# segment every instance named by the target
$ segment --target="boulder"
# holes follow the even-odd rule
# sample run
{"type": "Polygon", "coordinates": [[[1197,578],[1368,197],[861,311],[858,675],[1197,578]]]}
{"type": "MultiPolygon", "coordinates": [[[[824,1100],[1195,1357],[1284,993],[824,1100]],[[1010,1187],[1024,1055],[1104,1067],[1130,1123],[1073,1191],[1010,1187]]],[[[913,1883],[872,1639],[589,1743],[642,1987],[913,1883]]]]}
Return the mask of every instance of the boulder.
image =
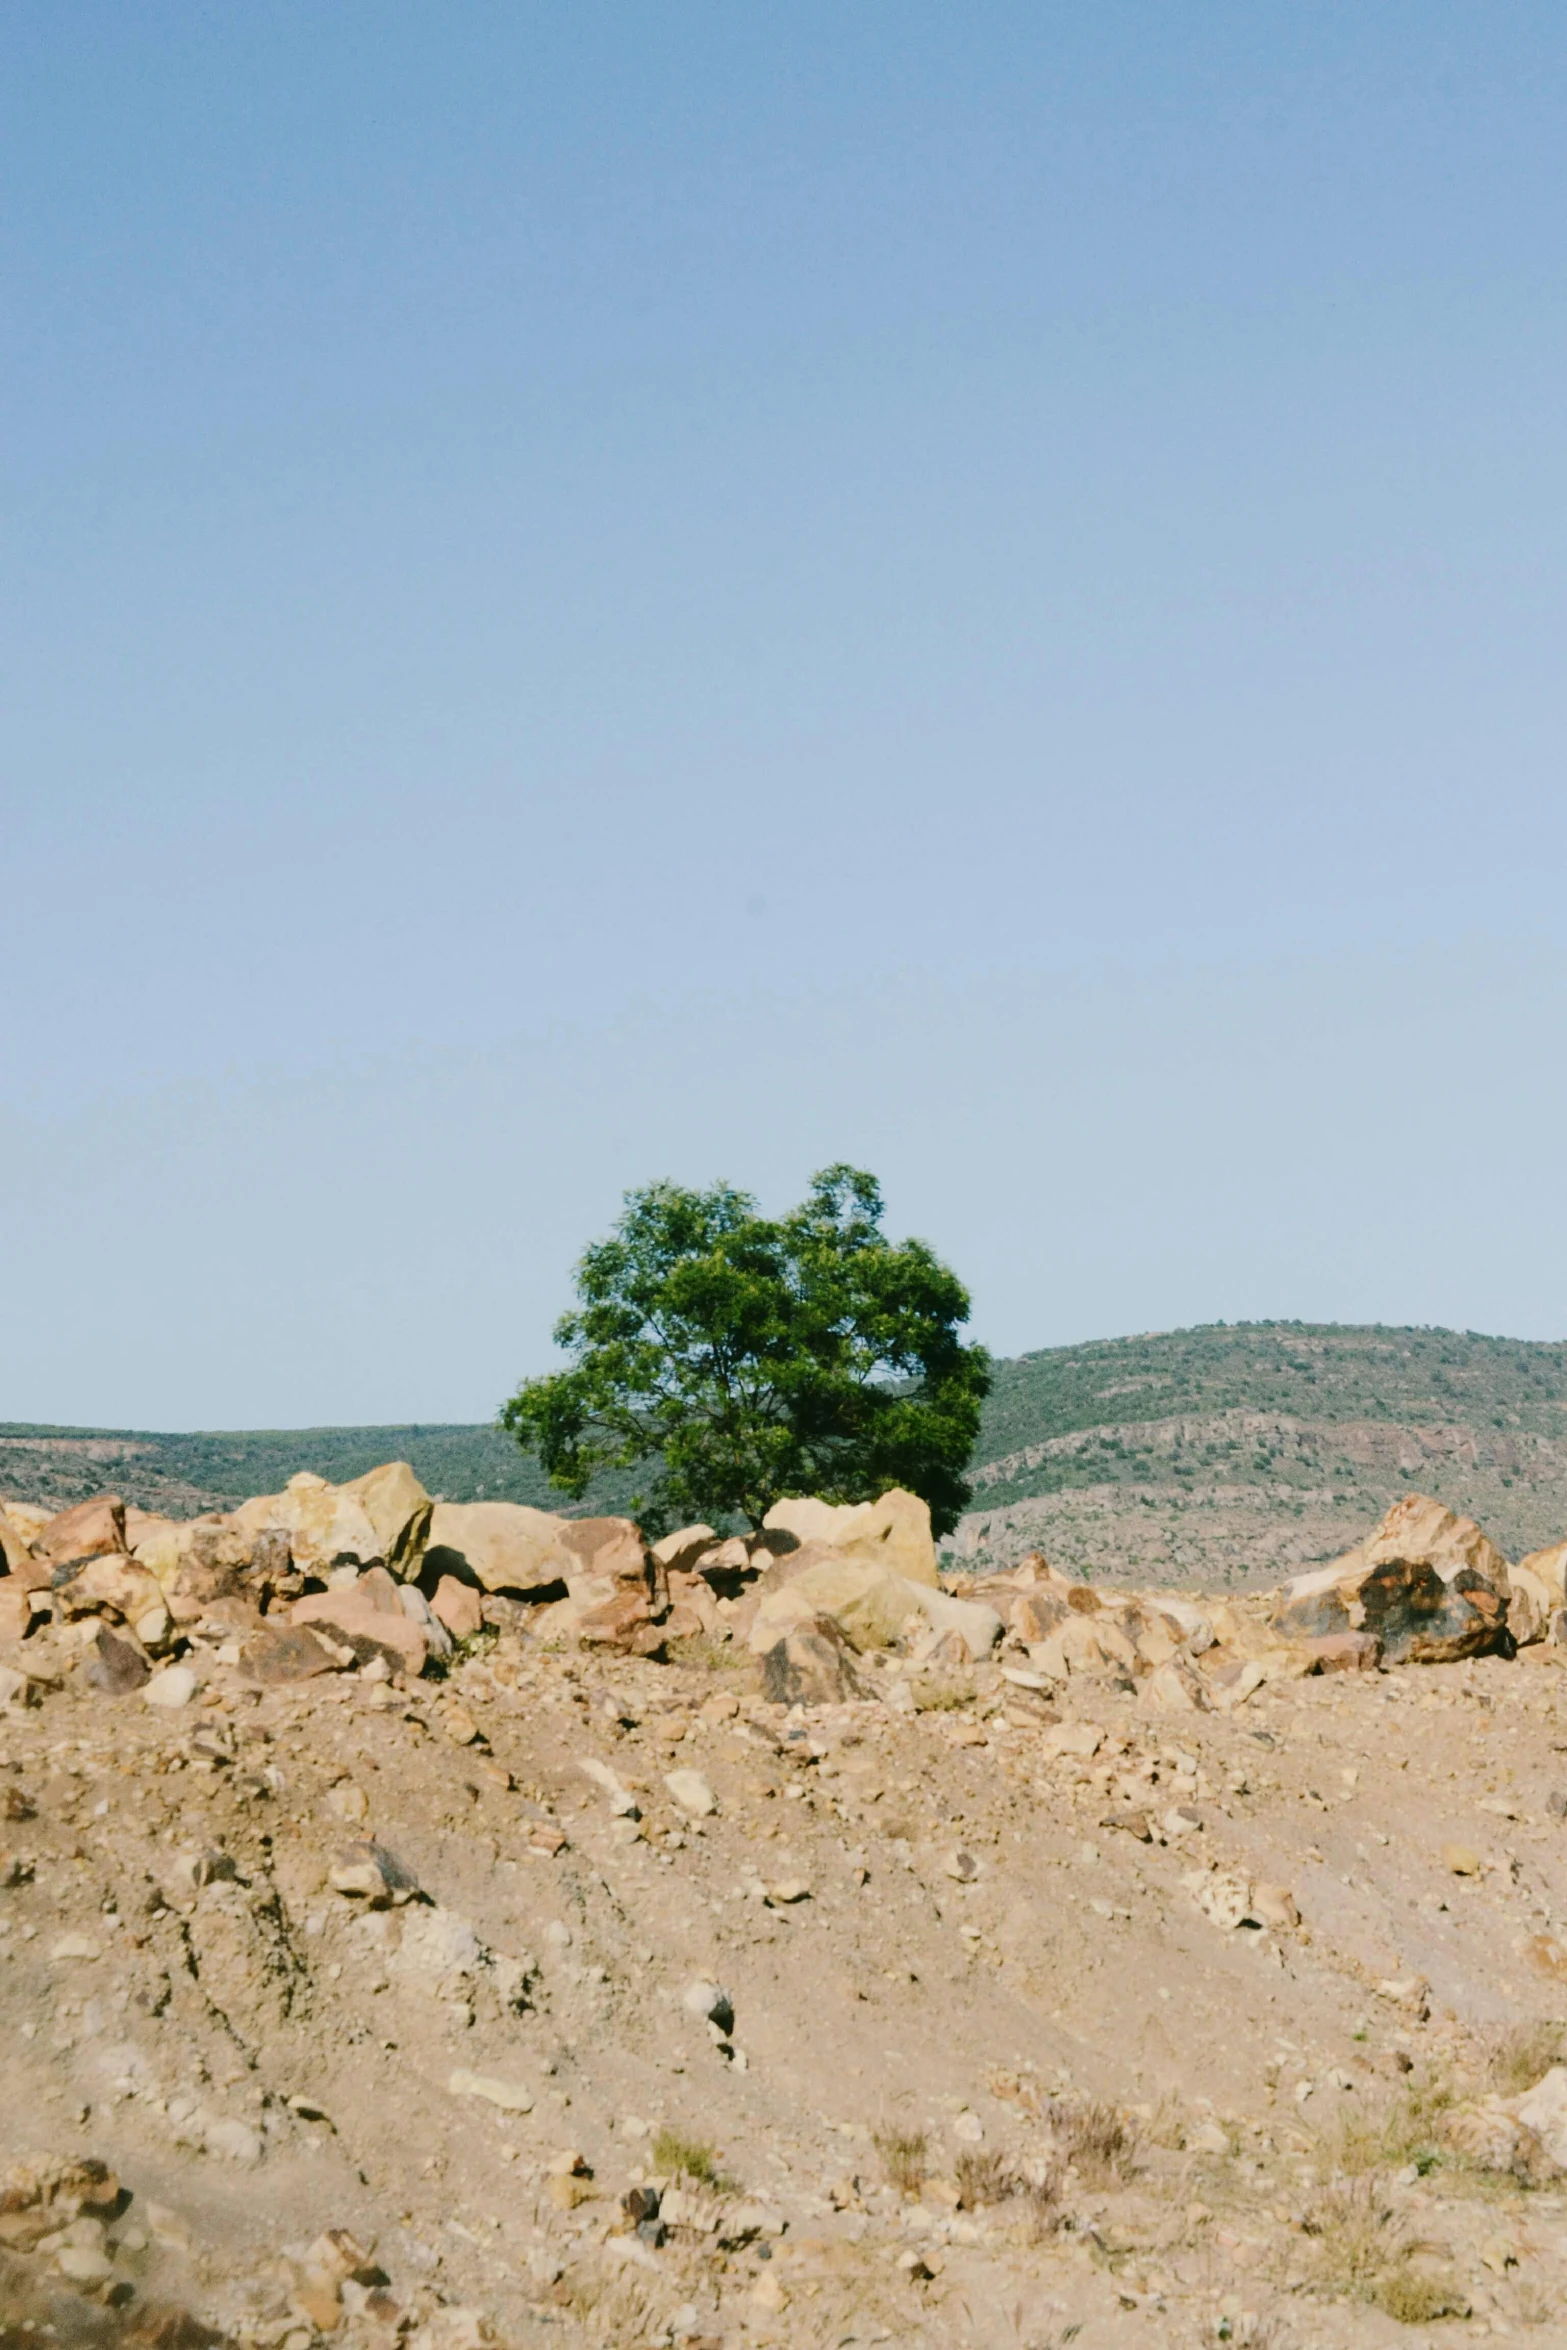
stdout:
{"type": "MultiPolygon", "coordinates": [[[[562,1542],[572,1562],[565,1574],[570,1597],[590,1609],[623,1594],[628,1589],[640,1589],[652,1599],[655,1575],[639,1528],[632,1521],[610,1516],[562,1521],[562,1542]]],[[[655,1570],[661,1584],[662,1567],[655,1570]]]]}
{"type": "Polygon", "coordinates": [[[1424,1496],[1411,1495],[1393,1506],[1368,1540],[1327,1566],[1290,1582],[1273,1620],[1276,1632],[1289,1640],[1314,1641],[1347,1632],[1368,1633],[1379,1639],[1384,1663],[1444,1662],[1493,1650],[1506,1645],[1509,1578],[1506,1562],[1477,1526],[1424,1496]]]}
{"type": "Polygon", "coordinates": [[[17,1573],[33,1562],[32,1547],[21,1526],[5,1506],[0,1505],[0,1572],[8,1575],[17,1573]]]}
{"type": "Polygon", "coordinates": [[[1567,1603],[1567,1540],[1526,1555],[1520,1563],[1521,1567],[1544,1584],[1552,1595],[1553,1610],[1567,1603]]]}
{"type": "Polygon", "coordinates": [[[244,1644],[243,1666],[248,1679],[267,1687],[308,1679],[324,1673],[338,1671],[355,1660],[345,1644],[340,1645],[327,1633],[325,1639],[305,1625],[274,1628],[269,1625],[244,1644]]]}
{"type": "Polygon", "coordinates": [[[762,1693],[769,1701],[786,1705],[843,1703],[866,1694],[853,1666],[854,1653],[833,1618],[819,1615],[793,1628],[761,1654],[762,1693]]]}
{"type": "Polygon", "coordinates": [[[7,1577],[0,1581],[0,1643],[18,1641],[24,1638],[30,1629],[32,1617],[30,1591],[18,1579],[7,1577]]]}
{"type": "Polygon", "coordinates": [[[802,1545],[819,1545],[846,1560],[882,1566],[910,1581],[935,1588],[938,1578],[928,1505],[919,1497],[894,1487],[873,1501],[857,1505],[835,1505],[809,1498],[786,1499],[774,1504],[763,1519],[764,1530],[793,1534],[802,1545]]]}
{"type": "Polygon", "coordinates": [[[82,1502],[48,1520],[31,1544],[34,1552],[52,1568],[99,1556],[125,1553],[125,1507],[119,1496],[103,1494],[82,1502]]]}
{"type": "Polygon", "coordinates": [[[1029,1662],[1055,1680],[1065,1679],[1070,1675],[1134,1671],[1138,1652],[1110,1610],[1102,1610],[1091,1616],[1073,1612],[1045,1639],[1028,1645],[1029,1662]]]}
{"type": "Polygon", "coordinates": [[[519,1503],[483,1501],[463,1504],[435,1503],[424,1561],[429,1572],[476,1584],[489,1593],[539,1591],[580,1571],[580,1556],[567,1548],[564,1537],[569,1520],[519,1503]]]}
{"type": "Polygon", "coordinates": [[[981,1603],[957,1599],[933,1586],[916,1583],[877,1564],[831,1555],[774,1585],[769,1569],[749,1634],[749,1646],[759,1654],[771,1649],[786,1633],[821,1617],[831,1618],[856,1651],[884,1647],[899,1636],[912,1618],[922,1618],[939,1632],[956,1631],[971,1657],[986,1656],[1004,1629],[996,1612],[981,1603]]]}
{"type": "Polygon", "coordinates": [[[321,1577],[337,1565],[382,1566],[399,1578],[411,1580],[419,1575],[434,1504],[408,1464],[394,1461],[336,1488],[308,1471],[293,1478],[281,1494],[249,1500],[233,1513],[232,1524],[251,1536],[275,1529],[287,1533],[295,1566],[321,1577]]]}
{"type": "Polygon", "coordinates": [[[668,1574],[692,1572],[700,1558],[717,1545],[719,1539],[714,1529],[703,1524],[696,1524],[673,1532],[652,1545],[652,1557],[668,1574]]]}
{"type": "Polygon", "coordinates": [[[1561,1604],[1546,1581],[1527,1566],[1521,1563],[1509,1567],[1506,1625],[1513,1642],[1520,1647],[1533,1645],[1547,1638],[1553,1613],[1561,1604]]]}
{"type": "Polygon", "coordinates": [[[855,1650],[885,1647],[900,1635],[910,1616],[918,1612],[917,1586],[875,1564],[828,1557],[762,1595],[750,1630],[749,1645],[756,1653],[765,1653],[787,1632],[820,1616],[832,1618],[855,1650]]]}
{"type": "Polygon", "coordinates": [[[83,1669],[87,1682],[102,1694],[112,1696],[129,1695],[145,1686],[151,1676],[151,1664],[139,1642],[101,1626],[90,1646],[83,1669]]]}
{"type": "Polygon", "coordinates": [[[475,1587],[450,1575],[441,1575],[430,1602],[433,1613],[455,1641],[473,1638],[482,1628],[482,1603],[475,1587]]]}
{"type": "Polygon", "coordinates": [[[1532,2088],[1522,2095],[1507,2101],[1510,2111],[1525,2128],[1533,2133],[1556,2170],[1567,2170],[1567,2068],[1555,2066],[1532,2088]]]}
{"type": "Polygon", "coordinates": [[[164,1594],[155,1577],[124,1553],[100,1553],[78,1566],[74,1561],[57,1568],[51,1580],[51,1595],[57,1615],[72,1618],[94,1613],[108,1613],[132,1623],[164,1609],[164,1594]]]}
{"type": "Polygon", "coordinates": [[[321,1593],[310,1594],[294,1603],[291,1614],[295,1626],[318,1626],[330,1638],[351,1649],[362,1664],[379,1655],[389,1665],[416,1677],[423,1673],[430,1648],[425,1627],[414,1621],[402,1606],[397,1587],[386,1570],[378,1567],[347,1583],[321,1593]]]}

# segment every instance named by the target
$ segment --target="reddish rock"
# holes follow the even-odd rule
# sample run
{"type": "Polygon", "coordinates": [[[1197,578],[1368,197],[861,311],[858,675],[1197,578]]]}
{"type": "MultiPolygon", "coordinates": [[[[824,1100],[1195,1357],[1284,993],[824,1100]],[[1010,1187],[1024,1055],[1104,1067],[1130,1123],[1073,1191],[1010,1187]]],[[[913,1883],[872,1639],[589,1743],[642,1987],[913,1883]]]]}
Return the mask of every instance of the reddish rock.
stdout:
{"type": "Polygon", "coordinates": [[[467,1640],[477,1634],[482,1625],[482,1593],[452,1575],[441,1575],[430,1603],[432,1612],[455,1640],[467,1640]]]}
{"type": "Polygon", "coordinates": [[[245,1646],[244,1659],[247,1676],[265,1686],[292,1682],[343,1669],[344,1654],[329,1646],[306,1626],[264,1630],[245,1646]]]}
{"type": "Polygon", "coordinates": [[[405,1614],[396,1596],[396,1586],[383,1569],[373,1569],[354,1583],[297,1600],[291,1610],[292,1622],[300,1626],[318,1625],[330,1638],[342,1640],[363,1664],[379,1654],[390,1665],[416,1677],[423,1673],[427,1656],[427,1642],[423,1629],[405,1614]]]}
{"type": "Polygon", "coordinates": [[[52,1568],[69,1562],[125,1552],[125,1507],[119,1496],[105,1493],[73,1506],[50,1520],[36,1538],[32,1547],[52,1568]]]}

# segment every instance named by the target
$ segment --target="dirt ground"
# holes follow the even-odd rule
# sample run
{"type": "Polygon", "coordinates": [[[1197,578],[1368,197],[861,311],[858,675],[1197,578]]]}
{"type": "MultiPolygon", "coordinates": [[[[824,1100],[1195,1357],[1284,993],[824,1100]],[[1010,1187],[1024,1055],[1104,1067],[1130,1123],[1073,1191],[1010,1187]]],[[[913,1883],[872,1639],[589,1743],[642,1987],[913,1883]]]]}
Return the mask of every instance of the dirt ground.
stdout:
{"type": "MultiPolygon", "coordinates": [[[[1074,1677],[1055,1728],[1009,1722],[997,1673],[887,1675],[886,1698],[788,1713],[757,1698],[754,1662],[692,1642],[679,1662],[592,1660],[486,1630],[445,1680],[398,1687],[350,1671],[264,1692],[198,1643],[199,1697],[177,1713],[96,1692],[70,1670],[0,1716],[0,2155],[98,2158],[120,2187],[106,2218],[77,2218],[94,2306],[177,2307],[261,2350],[310,2350],[318,2338],[450,2350],[501,2342],[974,2345],[1013,2350],[1238,2343],[1294,2350],[1495,2336],[1567,2342],[1567,2195],[1553,2167],[1486,2168],[1449,2135],[1472,2101],[1524,2090],[1551,2065],[1567,2005],[1565,1652],[1267,1684],[1230,1715],[1151,1716],[1128,1688],[1074,1677]],[[1227,1922],[1254,1884],[1275,1922],[1227,1922]],[[332,2269],[324,2230],[355,2241],[332,2269]]],[[[15,2188],[0,2219],[14,2340],[62,2318],[59,2242],[15,2188]]]]}

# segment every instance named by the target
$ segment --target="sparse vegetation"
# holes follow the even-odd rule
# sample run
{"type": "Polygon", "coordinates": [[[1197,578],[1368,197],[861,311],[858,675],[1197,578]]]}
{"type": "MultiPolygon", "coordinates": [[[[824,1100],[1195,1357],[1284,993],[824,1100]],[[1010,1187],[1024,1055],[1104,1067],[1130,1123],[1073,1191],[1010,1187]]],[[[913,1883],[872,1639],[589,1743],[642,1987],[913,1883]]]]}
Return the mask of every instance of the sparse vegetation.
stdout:
{"type": "Polygon", "coordinates": [[[1137,2126],[1110,2103],[1097,2101],[1078,2104],[1052,2103],[1047,2112],[1059,2151],[1086,2186],[1103,2188],[1123,2181],[1134,2163],[1138,2142],[1137,2126]]]}
{"type": "Polygon", "coordinates": [[[688,2136],[667,2126],[657,2130],[651,2148],[652,2167],[657,2175],[691,2180],[721,2192],[730,2184],[721,2173],[717,2149],[708,2143],[688,2136]]]}
{"type": "Polygon", "coordinates": [[[928,2138],[924,2131],[906,2132],[887,2130],[875,2133],[873,2141],[888,2184],[905,2195],[917,2195],[928,2174],[928,2138]]]}
{"type": "Polygon", "coordinates": [[[1519,2025],[1499,2036],[1492,2052],[1490,2074],[1492,2086],[1503,2095],[1522,2094],[1535,2086],[1553,2066],[1561,2062],[1564,2025],[1554,2021],[1537,2021],[1519,2025]]]}

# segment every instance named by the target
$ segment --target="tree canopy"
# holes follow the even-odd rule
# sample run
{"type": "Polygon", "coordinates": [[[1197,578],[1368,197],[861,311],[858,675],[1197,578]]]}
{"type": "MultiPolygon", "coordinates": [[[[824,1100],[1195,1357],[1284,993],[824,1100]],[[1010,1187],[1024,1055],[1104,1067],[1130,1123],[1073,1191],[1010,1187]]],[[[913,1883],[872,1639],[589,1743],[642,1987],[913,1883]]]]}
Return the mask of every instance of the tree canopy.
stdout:
{"type": "Polygon", "coordinates": [[[991,1373],[985,1350],[958,1337],[971,1305],[965,1288],[922,1240],[892,1243],[883,1235],[881,1187],[871,1174],[840,1163],[815,1176],[804,1203],[778,1219],[761,1216],[754,1198],[724,1183],[697,1192],[664,1181],[630,1193],[611,1236],[588,1247],[576,1270],[577,1306],[556,1324],[555,1340],[572,1358],[568,1368],[525,1381],[499,1417],[525,1448],[536,1450],[553,1483],[579,1499],[600,1468],[645,1469],[651,1481],[636,1506],[652,1530],[693,1518],[759,1524],[776,1499],[802,1493],[853,1503],[899,1484],[927,1500],[937,1535],[951,1529],[970,1495],[965,1475],[991,1373]]]}

